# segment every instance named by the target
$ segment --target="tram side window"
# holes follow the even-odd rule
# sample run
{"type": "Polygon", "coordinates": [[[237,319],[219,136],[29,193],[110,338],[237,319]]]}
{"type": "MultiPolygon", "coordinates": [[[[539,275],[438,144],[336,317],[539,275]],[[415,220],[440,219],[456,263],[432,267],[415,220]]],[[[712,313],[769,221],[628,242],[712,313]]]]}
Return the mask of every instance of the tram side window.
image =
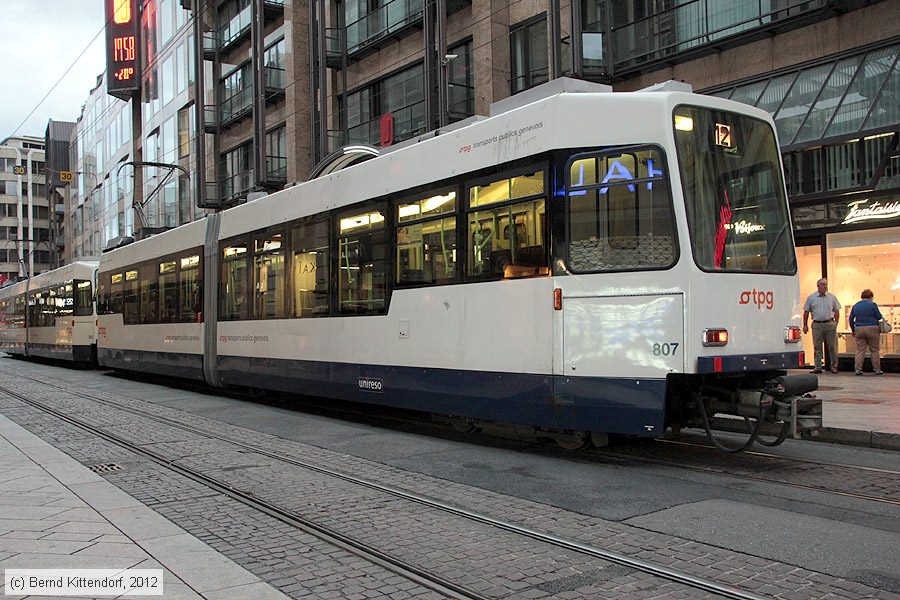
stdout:
{"type": "Polygon", "coordinates": [[[235,320],[248,319],[248,269],[247,258],[248,244],[244,240],[223,245],[222,254],[219,318],[223,320],[235,320]]]}
{"type": "Polygon", "coordinates": [[[163,323],[178,322],[178,283],[177,260],[165,260],[158,263],[159,279],[159,322],[163,323]]]}
{"type": "Polygon", "coordinates": [[[384,217],[385,209],[384,205],[374,205],[367,209],[359,209],[338,214],[339,270],[338,290],[339,310],[342,314],[362,314],[382,312],[385,306],[386,286],[386,242],[384,217]]]}
{"type": "Polygon", "coordinates": [[[43,292],[44,302],[41,310],[43,319],[43,326],[48,327],[55,326],[58,307],[58,290],[55,288],[51,288],[43,292]]]}
{"type": "Polygon", "coordinates": [[[140,280],[140,322],[143,324],[154,324],[159,322],[159,317],[158,308],[159,298],[158,275],[155,263],[141,265],[138,269],[140,280]]]}
{"type": "Polygon", "coordinates": [[[316,316],[325,316],[329,314],[329,273],[330,269],[329,226],[327,217],[313,217],[302,221],[291,230],[291,253],[292,316],[300,318],[316,316]]]}
{"type": "Polygon", "coordinates": [[[92,299],[93,301],[92,285],[91,281],[85,280],[74,280],[74,314],[77,316],[88,316],[93,314],[92,299]]]}
{"type": "Polygon", "coordinates": [[[397,245],[396,282],[400,284],[445,283],[455,278],[457,245],[456,240],[456,192],[449,191],[422,198],[418,197],[405,199],[397,204],[397,245]]]}
{"type": "Polygon", "coordinates": [[[24,328],[25,324],[26,300],[25,295],[21,294],[16,297],[15,302],[15,319],[17,328],[24,328]]]}
{"type": "Polygon", "coordinates": [[[70,281],[58,287],[56,302],[56,317],[64,319],[70,317],[74,314],[74,304],[75,300],[74,293],[74,283],[70,281]]]}
{"type": "Polygon", "coordinates": [[[194,254],[180,259],[180,322],[199,322],[202,309],[201,262],[199,254],[194,254]]]}
{"type": "Polygon", "coordinates": [[[254,262],[253,279],[254,299],[253,316],[257,319],[277,319],[286,317],[285,302],[285,282],[283,236],[281,232],[254,235],[254,262]]]}
{"type": "Polygon", "coordinates": [[[121,273],[112,273],[111,278],[110,293],[107,313],[118,314],[123,313],[124,299],[124,273],[120,272],[121,273]]]}
{"type": "Polygon", "coordinates": [[[642,148],[587,156],[576,156],[567,173],[568,207],[568,265],[573,272],[587,272],[667,268],[674,264],[677,255],[673,225],[674,219],[664,157],[657,149],[642,148]]]}
{"type": "Polygon", "coordinates": [[[544,170],[538,170],[507,178],[493,180],[481,185],[471,186],[468,190],[468,227],[469,242],[467,275],[471,278],[479,279],[520,277],[549,274],[548,266],[547,221],[544,170]]]}
{"type": "Polygon", "coordinates": [[[137,269],[125,271],[122,286],[122,311],[124,324],[139,324],[141,321],[140,304],[140,293],[138,273],[137,269]]]}

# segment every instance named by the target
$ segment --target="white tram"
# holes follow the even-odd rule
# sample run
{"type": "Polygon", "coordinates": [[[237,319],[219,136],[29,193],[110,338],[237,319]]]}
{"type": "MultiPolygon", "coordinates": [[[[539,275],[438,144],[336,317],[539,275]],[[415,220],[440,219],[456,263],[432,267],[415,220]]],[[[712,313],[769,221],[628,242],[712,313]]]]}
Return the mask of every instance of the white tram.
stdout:
{"type": "Polygon", "coordinates": [[[13,355],[56,359],[88,364],[96,361],[96,315],[94,301],[94,283],[99,263],[95,261],[79,261],[0,289],[0,350],[13,355]]]}
{"type": "Polygon", "coordinates": [[[795,434],[821,426],[818,402],[798,397],[817,386],[814,378],[784,376],[786,369],[802,365],[797,269],[779,151],[771,118],[763,111],[722,99],[682,92],[560,93],[386,153],[376,158],[102,255],[99,285],[99,361],[103,365],[202,378],[212,385],[248,386],[421,410],[473,423],[498,422],[530,426],[567,445],[577,445],[591,433],[600,444],[608,433],[658,437],[666,428],[701,424],[716,412],[742,415],[751,423],[778,422],[795,434]]]}

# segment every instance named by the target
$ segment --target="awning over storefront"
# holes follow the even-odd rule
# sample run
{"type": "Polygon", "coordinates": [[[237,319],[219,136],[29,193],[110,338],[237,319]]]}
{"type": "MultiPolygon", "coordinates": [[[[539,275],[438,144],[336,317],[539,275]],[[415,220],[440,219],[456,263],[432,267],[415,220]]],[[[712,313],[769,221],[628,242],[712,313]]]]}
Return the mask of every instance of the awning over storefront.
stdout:
{"type": "Polygon", "coordinates": [[[780,72],[774,75],[728,87],[710,90],[711,94],[749,104],[764,109],[774,116],[782,149],[789,150],[881,131],[897,126],[900,120],[900,44],[894,44],[819,64],[780,72]]]}

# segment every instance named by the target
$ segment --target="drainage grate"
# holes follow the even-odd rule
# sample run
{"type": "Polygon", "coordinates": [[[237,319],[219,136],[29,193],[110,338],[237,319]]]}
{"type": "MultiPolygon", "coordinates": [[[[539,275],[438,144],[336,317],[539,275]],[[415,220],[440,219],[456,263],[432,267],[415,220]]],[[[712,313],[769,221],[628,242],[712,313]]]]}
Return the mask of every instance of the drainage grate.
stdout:
{"type": "Polygon", "coordinates": [[[89,469],[97,473],[103,473],[121,470],[124,468],[120,465],[115,463],[106,463],[104,464],[100,464],[94,465],[89,467],[89,469]]]}

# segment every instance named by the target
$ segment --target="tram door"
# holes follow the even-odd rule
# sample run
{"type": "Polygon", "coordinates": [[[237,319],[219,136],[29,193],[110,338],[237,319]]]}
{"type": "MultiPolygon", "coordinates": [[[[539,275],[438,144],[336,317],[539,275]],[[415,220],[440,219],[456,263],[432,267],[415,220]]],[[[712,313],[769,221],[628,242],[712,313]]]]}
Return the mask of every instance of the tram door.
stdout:
{"type": "Polygon", "coordinates": [[[669,373],[684,372],[684,299],[681,293],[656,294],[563,296],[562,317],[562,361],[557,364],[557,374],[572,377],[591,377],[641,379],[664,379],[669,373]]]}

